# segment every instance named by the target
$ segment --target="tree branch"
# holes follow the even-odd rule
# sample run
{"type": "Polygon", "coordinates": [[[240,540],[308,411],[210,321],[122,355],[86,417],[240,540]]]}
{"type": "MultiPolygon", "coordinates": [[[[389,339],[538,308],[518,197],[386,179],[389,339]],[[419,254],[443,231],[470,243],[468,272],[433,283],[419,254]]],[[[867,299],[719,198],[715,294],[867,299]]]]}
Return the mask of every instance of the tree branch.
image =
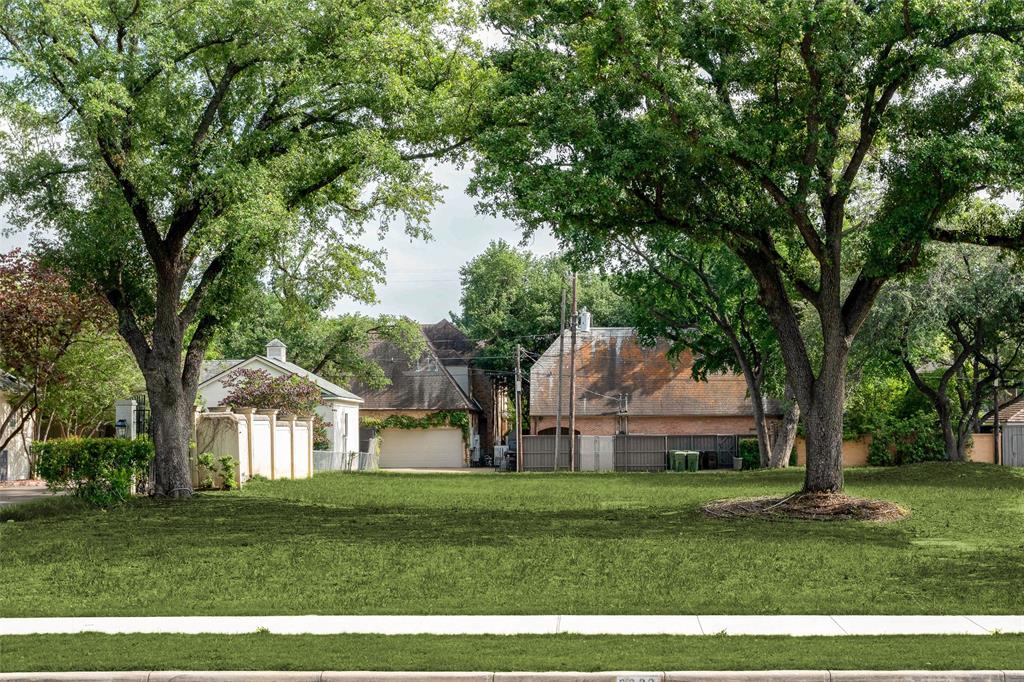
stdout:
{"type": "Polygon", "coordinates": [[[233,254],[233,250],[230,246],[210,261],[182,309],[179,315],[182,327],[187,327],[192,324],[208,289],[212,286],[217,277],[221,274],[228,265],[233,254]]]}

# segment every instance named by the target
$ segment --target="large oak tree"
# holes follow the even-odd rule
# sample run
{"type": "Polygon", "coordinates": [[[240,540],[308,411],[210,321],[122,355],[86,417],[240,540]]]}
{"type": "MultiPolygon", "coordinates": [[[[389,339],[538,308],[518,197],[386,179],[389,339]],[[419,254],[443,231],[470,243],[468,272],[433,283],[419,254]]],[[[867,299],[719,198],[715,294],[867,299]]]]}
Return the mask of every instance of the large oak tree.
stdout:
{"type": "Polygon", "coordinates": [[[504,75],[492,100],[498,124],[481,140],[475,187],[491,206],[533,227],[550,224],[567,243],[598,246],[611,235],[632,236],[663,229],[726,245],[745,264],[779,338],[783,360],[807,429],[806,492],[830,492],[842,489],[842,424],[847,360],[855,337],[886,281],[918,266],[923,246],[935,239],[1004,245],[1020,243],[1021,215],[992,201],[1005,191],[1019,188],[1024,167],[1024,89],[1022,85],[1024,6],[1016,0],[595,0],[576,2],[491,0],[485,4],[489,19],[505,38],[492,57],[504,75]],[[817,329],[801,325],[801,307],[817,329]]]}
{"type": "Polygon", "coordinates": [[[55,250],[80,279],[99,287],[119,315],[119,327],[145,378],[155,421],[157,494],[190,495],[187,448],[201,361],[218,328],[237,311],[241,293],[253,286],[274,255],[292,252],[296,243],[321,258],[318,265],[342,280],[359,267],[366,250],[340,248],[374,215],[406,214],[410,231],[417,233],[438,190],[424,167],[426,159],[454,154],[475,120],[470,96],[479,80],[472,14],[443,0],[196,0],[184,3],[167,0],[10,0],[0,8],[0,58],[4,63],[4,114],[10,125],[4,160],[3,197],[14,206],[15,219],[44,230],[55,250]]]}

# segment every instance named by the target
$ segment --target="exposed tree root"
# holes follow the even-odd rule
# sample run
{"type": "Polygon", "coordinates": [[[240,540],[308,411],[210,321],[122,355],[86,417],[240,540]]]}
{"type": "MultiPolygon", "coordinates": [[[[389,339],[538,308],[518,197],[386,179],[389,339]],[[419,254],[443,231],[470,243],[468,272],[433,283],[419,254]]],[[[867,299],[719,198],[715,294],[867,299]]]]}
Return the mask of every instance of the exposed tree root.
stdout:
{"type": "Polygon", "coordinates": [[[797,519],[822,521],[859,520],[886,522],[900,520],[909,516],[909,512],[895,503],[879,500],[862,499],[834,493],[795,493],[786,497],[764,497],[718,500],[707,503],[701,509],[708,516],[716,518],[727,518],[797,519]]]}

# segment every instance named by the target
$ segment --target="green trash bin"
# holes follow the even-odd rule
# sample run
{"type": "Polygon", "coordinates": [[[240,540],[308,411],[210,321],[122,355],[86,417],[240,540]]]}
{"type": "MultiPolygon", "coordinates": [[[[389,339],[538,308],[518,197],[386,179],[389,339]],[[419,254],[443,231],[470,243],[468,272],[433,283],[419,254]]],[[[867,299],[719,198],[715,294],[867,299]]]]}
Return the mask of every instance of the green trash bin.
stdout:
{"type": "Polygon", "coordinates": [[[697,472],[699,468],[699,452],[693,451],[686,451],[683,453],[685,460],[685,470],[691,472],[697,472]]]}
{"type": "Polygon", "coordinates": [[[685,452],[676,450],[673,450],[668,452],[668,469],[671,471],[680,472],[685,471],[685,452]]]}

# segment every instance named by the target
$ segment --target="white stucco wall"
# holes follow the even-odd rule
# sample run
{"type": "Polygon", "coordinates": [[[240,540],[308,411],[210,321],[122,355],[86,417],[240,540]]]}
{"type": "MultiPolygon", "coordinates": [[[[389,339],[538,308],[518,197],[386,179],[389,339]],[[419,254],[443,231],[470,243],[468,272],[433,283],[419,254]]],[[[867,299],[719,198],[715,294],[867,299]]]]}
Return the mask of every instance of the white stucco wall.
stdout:
{"type": "Polygon", "coordinates": [[[294,424],[292,449],[293,457],[293,478],[300,479],[310,477],[310,460],[311,454],[309,429],[306,421],[296,421],[294,424]]]}
{"type": "MultiPolygon", "coordinates": [[[[30,473],[29,458],[29,451],[32,441],[32,435],[35,430],[35,420],[34,415],[26,422],[22,432],[14,437],[4,449],[7,450],[7,471],[0,471],[0,477],[9,480],[23,480],[28,478],[30,473]]],[[[11,409],[6,396],[0,392],[0,424],[6,420],[11,409]]],[[[13,429],[13,426],[4,430],[0,436],[0,440],[5,439],[13,429]]],[[[16,417],[17,422],[21,420],[16,417]]]]}
{"type": "Polygon", "coordinates": [[[274,464],[273,468],[274,478],[291,478],[291,431],[288,422],[278,421],[276,425],[274,436],[274,464]]]}
{"type": "Polygon", "coordinates": [[[327,401],[329,402],[317,410],[320,416],[332,425],[328,428],[328,437],[331,443],[329,450],[339,452],[358,452],[359,409],[358,404],[341,401],[327,401]]]}
{"type": "MultiPolygon", "coordinates": [[[[329,450],[343,452],[358,451],[359,403],[338,399],[326,399],[325,403],[317,408],[318,415],[331,425],[328,429],[329,450]],[[348,436],[345,435],[345,422],[346,414],[348,419],[348,436]]],[[[242,364],[226,372],[218,378],[200,386],[199,393],[201,404],[207,409],[222,405],[230,392],[229,388],[224,385],[222,380],[227,378],[235,368],[257,368],[266,371],[273,376],[284,376],[286,372],[268,363],[262,363],[257,360],[242,364]]],[[[265,472],[260,470],[254,462],[254,472],[269,477],[269,463],[265,472]]]]}
{"type": "Polygon", "coordinates": [[[252,415],[252,433],[248,432],[248,415],[216,412],[199,414],[196,425],[196,447],[193,453],[193,483],[200,482],[196,456],[204,452],[210,452],[217,458],[226,454],[235,458],[242,485],[251,478],[248,464],[250,439],[252,444],[252,474],[274,479],[291,478],[309,478],[311,474],[312,458],[310,420],[278,420],[271,430],[271,415],[252,415]],[[270,459],[273,446],[273,467],[270,459]]]}
{"type": "MultiPolygon", "coordinates": [[[[250,477],[248,473],[248,443],[247,424],[243,416],[224,414],[207,414],[197,420],[195,434],[196,454],[211,453],[216,461],[222,456],[230,456],[235,460],[236,472],[236,482],[244,482],[250,477]]],[[[199,485],[200,475],[196,461],[193,461],[192,479],[194,484],[199,485]]]]}
{"type": "Polygon", "coordinates": [[[270,417],[263,415],[253,415],[253,475],[258,475],[271,479],[271,440],[270,417]]]}
{"type": "Polygon", "coordinates": [[[239,451],[238,462],[238,469],[240,482],[243,482],[251,478],[252,473],[249,469],[248,457],[249,441],[249,427],[248,422],[244,417],[239,421],[238,442],[239,451]]]}

